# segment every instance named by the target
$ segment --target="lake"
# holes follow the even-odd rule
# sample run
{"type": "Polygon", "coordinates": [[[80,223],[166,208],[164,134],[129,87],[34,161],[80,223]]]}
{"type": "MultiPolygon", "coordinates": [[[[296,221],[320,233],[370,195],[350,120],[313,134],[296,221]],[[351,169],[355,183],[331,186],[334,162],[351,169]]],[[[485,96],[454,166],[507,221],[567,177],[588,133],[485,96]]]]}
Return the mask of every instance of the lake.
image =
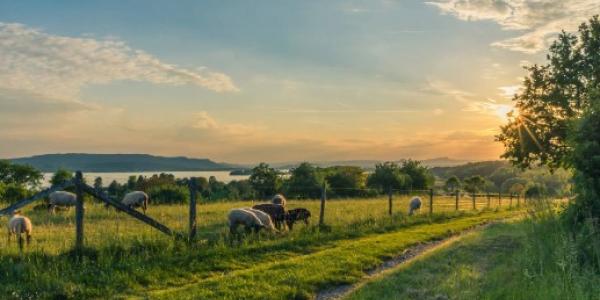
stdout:
{"type": "MultiPolygon", "coordinates": [[[[227,183],[233,180],[242,180],[250,177],[247,175],[229,175],[230,171],[160,171],[156,172],[86,172],[83,173],[84,177],[88,184],[93,184],[95,177],[101,177],[104,185],[107,186],[114,180],[121,184],[126,183],[129,177],[133,175],[137,177],[141,175],[146,177],[150,177],[155,174],[166,173],[173,174],[176,178],[195,177],[204,177],[208,179],[210,176],[214,176],[219,181],[227,183]]],[[[42,184],[45,187],[50,186],[49,181],[53,174],[54,173],[43,173],[44,177],[42,184]]]]}

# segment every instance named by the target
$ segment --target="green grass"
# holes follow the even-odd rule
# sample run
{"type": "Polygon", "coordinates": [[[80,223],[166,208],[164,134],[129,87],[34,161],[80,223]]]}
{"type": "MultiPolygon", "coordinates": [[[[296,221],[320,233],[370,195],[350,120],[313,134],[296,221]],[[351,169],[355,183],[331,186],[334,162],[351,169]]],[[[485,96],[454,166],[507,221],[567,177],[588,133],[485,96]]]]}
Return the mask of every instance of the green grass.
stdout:
{"type": "MultiPolygon", "coordinates": [[[[450,212],[436,213],[431,219],[424,213],[408,219],[403,213],[397,213],[391,219],[387,214],[387,199],[332,200],[327,203],[325,228],[300,225],[294,231],[281,234],[247,238],[240,244],[230,247],[226,224],[226,215],[229,208],[252,206],[250,202],[204,204],[198,206],[199,242],[189,245],[172,239],[128,216],[90,203],[86,206],[85,225],[85,243],[89,250],[82,259],[75,258],[69,253],[74,241],[74,211],[52,216],[43,211],[24,210],[34,224],[34,241],[21,255],[15,243],[7,245],[5,239],[0,239],[0,293],[3,299],[74,298],[102,298],[120,296],[143,296],[147,294],[164,297],[206,292],[203,286],[212,284],[220,286],[207,288],[224,297],[234,297],[246,286],[248,295],[258,287],[267,283],[266,278],[248,279],[243,276],[256,276],[248,270],[270,266],[284,274],[297,274],[302,280],[276,274],[277,277],[288,278],[285,295],[311,293],[327,284],[355,281],[363,270],[412,243],[425,239],[438,238],[485,220],[512,215],[515,211],[485,212],[450,212]],[[302,267],[323,265],[325,260],[347,256],[352,267],[348,271],[337,269],[337,273],[315,272],[315,268],[302,267]],[[385,233],[400,233],[410,229],[416,229],[403,237],[392,236],[386,243],[385,233]],[[352,247],[365,248],[369,251],[359,258],[352,247]],[[241,274],[231,280],[222,280],[222,276],[230,276],[241,274]]],[[[147,213],[177,231],[183,231],[187,226],[187,207],[175,206],[152,206],[147,213]]],[[[291,201],[289,207],[307,207],[317,216],[319,201],[291,201]]],[[[405,210],[408,198],[395,199],[395,211],[405,210]]],[[[274,299],[283,294],[273,294],[274,299]]]]}
{"type": "Polygon", "coordinates": [[[347,299],[517,299],[600,299],[600,275],[576,263],[570,250],[573,246],[555,218],[541,220],[537,218],[518,222],[492,225],[485,230],[473,233],[453,244],[441,250],[429,253],[413,262],[402,266],[392,272],[376,278],[351,294],[347,299]]]}

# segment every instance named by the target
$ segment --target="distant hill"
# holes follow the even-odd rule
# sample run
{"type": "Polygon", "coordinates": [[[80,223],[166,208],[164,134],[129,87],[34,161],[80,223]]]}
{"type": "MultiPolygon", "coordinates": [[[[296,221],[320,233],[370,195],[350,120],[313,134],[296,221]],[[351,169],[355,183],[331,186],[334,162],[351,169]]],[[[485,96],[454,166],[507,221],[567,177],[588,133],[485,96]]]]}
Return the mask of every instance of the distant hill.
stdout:
{"type": "Polygon", "coordinates": [[[239,167],[231,164],[219,163],[206,159],[199,159],[183,157],[166,157],[143,154],[93,154],[69,153],[67,154],[52,154],[40,155],[29,157],[10,159],[13,163],[27,164],[39,169],[43,172],[53,172],[60,168],[64,168],[70,170],[80,170],[86,172],[133,172],[156,171],[199,171],[230,170],[239,167]]]}
{"type": "Polygon", "coordinates": [[[482,162],[473,162],[461,165],[455,166],[437,167],[431,168],[432,173],[436,176],[442,178],[448,178],[452,176],[456,176],[461,180],[467,177],[470,177],[476,175],[480,175],[486,177],[488,177],[493,174],[496,170],[507,167],[511,167],[510,163],[506,161],[484,161],[482,162]]]}
{"type": "MultiPolygon", "coordinates": [[[[310,163],[316,166],[320,167],[343,166],[355,166],[360,167],[367,170],[373,170],[376,164],[384,161],[376,160],[347,160],[345,161],[310,161],[310,163]]],[[[466,160],[457,160],[445,157],[440,158],[428,159],[421,161],[423,165],[430,167],[444,167],[461,165],[470,162],[466,160]]],[[[272,167],[280,169],[290,169],[294,168],[302,162],[282,162],[280,163],[274,163],[270,164],[272,167]]],[[[401,160],[400,160],[395,161],[400,164],[401,160]]]]}

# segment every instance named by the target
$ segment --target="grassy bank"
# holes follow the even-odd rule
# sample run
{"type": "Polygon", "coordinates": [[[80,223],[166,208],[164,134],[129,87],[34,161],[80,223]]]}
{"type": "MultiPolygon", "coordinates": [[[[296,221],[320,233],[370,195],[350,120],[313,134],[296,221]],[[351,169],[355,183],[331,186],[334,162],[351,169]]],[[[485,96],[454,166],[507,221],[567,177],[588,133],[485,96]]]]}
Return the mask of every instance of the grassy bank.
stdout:
{"type": "MultiPolygon", "coordinates": [[[[77,261],[68,252],[73,244],[74,230],[73,212],[52,216],[43,211],[24,211],[34,222],[34,243],[20,255],[15,244],[6,245],[6,239],[0,239],[0,294],[6,298],[86,298],[115,296],[119,294],[142,295],[150,291],[158,291],[213,279],[217,276],[255,267],[289,260],[341,246],[346,242],[387,232],[394,232],[424,224],[448,224],[460,220],[480,220],[501,217],[514,212],[503,211],[499,213],[457,212],[439,213],[430,218],[424,214],[409,218],[400,212],[392,217],[387,216],[386,198],[379,199],[343,200],[329,201],[327,208],[326,221],[328,226],[324,228],[302,225],[292,232],[282,234],[248,238],[242,244],[231,247],[228,240],[225,215],[231,207],[250,206],[249,202],[218,203],[199,206],[199,241],[191,246],[174,241],[137,221],[111,210],[105,210],[101,205],[87,205],[85,226],[86,244],[90,249],[81,261],[77,261]]],[[[187,217],[185,206],[154,206],[147,213],[177,230],[185,229],[187,217]]],[[[317,212],[318,201],[292,202],[289,207],[303,206],[317,212]]],[[[319,283],[304,289],[310,292],[319,283]]],[[[377,257],[386,253],[372,253],[377,257]]],[[[296,272],[293,268],[283,272],[296,272]]]]}
{"type": "Polygon", "coordinates": [[[442,250],[431,253],[384,276],[379,277],[368,283],[347,298],[352,299],[598,299],[600,294],[600,275],[576,263],[570,240],[555,216],[544,216],[515,223],[497,224],[482,231],[473,233],[456,243],[442,250]]]}

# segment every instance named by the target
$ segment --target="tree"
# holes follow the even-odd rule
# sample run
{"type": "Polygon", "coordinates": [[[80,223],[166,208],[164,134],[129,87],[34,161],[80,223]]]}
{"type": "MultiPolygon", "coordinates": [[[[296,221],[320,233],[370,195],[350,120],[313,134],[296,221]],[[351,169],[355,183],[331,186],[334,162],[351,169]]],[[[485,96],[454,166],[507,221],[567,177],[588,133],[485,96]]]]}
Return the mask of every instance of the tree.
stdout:
{"type": "Polygon", "coordinates": [[[365,194],[363,190],[366,183],[366,177],[362,168],[353,166],[342,166],[336,167],[328,168],[326,178],[326,180],[334,195],[344,197],[354,197],[365,194]]]}
{"type": "Polygon", "coordinates": [[[103,189],[103,184],[102,177],[99,176],[95,178],[93,186],[96,191],[102,191],[103,189]]]}
{"type": "Polygon", "coordinates": [[[50,180],[50,182],[52,186],[56,186],[64,183],[72,179],[73,179],[73,172],[61,168],[56,171],[52,176],[50,180]]]}
{"type": "Polygon", "coordinates": [[[485,187],[487,182],[486,181],[482,176],[478,175],[477,176],[473,176],[468,178],[464,180],[464,190],[470,193],[476,193],[483,190],[485,187]]]}
{"type": "Polygon", "coordinates": [[[287,192],[290,197],[315,198],[320,197],[321,191],[321,187],[323,179],[319,178],[316,168],[307,162],[303,162],[297,167],[291,170],[291,175],[287,183],[287,192]]]}
{"type": "Polygon", "coordinates": [[[562,33],[550,47],[546,65],[527,67],[529,73],[525,79],[521,90],[514,98],[518,113],[513,113],[508,123],[501,128],[501,134],[496,138],[505,145],[504,157],[510,160],[519,167],[526,168],[536,164],[547,165],[553,169],[561,167],[574,168],[575,188],[578,194],[574,202],[563,216],[575,230],[585,227],[589,219],[600,218],[600,161],[595,158],[600,157],[600,136],[598,130],[600,123],[600,66],[600,19],[596,16],[580,26],[577,34],[562,33]]]}
{"type": "Polygon", "coordinates": [[[265,163],[260,163],[259,165],[253,168],[249,180],[253,188],[257,193],[260,198],[264,198],[269,197],[275,194],[279,188],[281,183],[278,172],[265,163]]]}
{"type": "Polygon", "coordinates": [[[455,192],[459,189],[460,189],[462,184],[459,178],[455,176],[451,176],[453,177],[448,178],[445,183],[445,189],[450,192],[455,192]]]}
{"type": "Polygon", "coordinates": [[[131,191],[135,190],[137,185],[137,177],[134,175],[132,175],[128,177],[128,180],[126,185],[128,190],[131,191]]]}
{"type": "Polygon", "coordinates": [[[378,189],[386,191],[390,188],[395,189],[406,189],[410,182],[410,178],[408,175],[401,172],[397,164],[393,162],[385,162],[376,164],[374,173],[369,176],[367,180],[367,186],[378,189]]]}
{"type": "Polygon", "coordinates": [[[427,189],[434,184],[434,178],[427,167],[423,166],[420,161],[412,160],[410,159],[402,161],[402,166],[400,167],[400,171],[405,174],[409,176],[410,180],[410,185],[412,189],[416,189],[420,190],[427,189]]]}
{"type": "Polygon", "coordinates": [[[7,160],[0,160],[0,182],[7,184],[13,184],[32,187],[38,187],[43,177],[42,173],[38,170],[28,165],[14,164],[7,160]]]}

